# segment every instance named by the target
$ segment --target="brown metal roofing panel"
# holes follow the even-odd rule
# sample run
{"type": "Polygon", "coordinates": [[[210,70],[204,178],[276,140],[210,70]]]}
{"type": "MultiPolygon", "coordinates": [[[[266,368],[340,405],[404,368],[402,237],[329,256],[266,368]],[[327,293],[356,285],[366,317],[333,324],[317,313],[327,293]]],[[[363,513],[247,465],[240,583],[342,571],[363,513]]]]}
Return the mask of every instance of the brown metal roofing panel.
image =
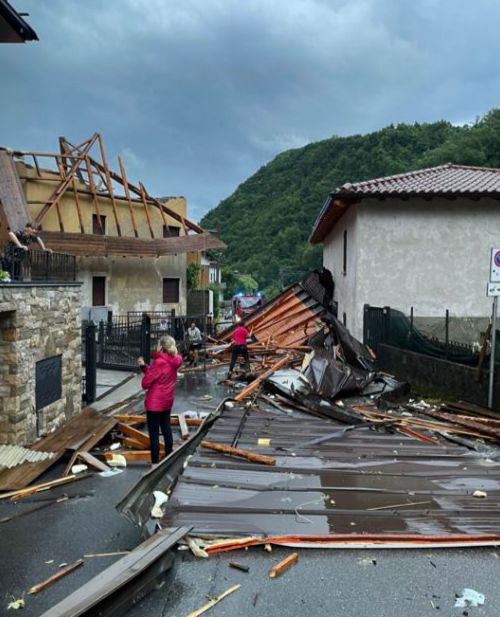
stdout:
{"type": "MultiPolygon", "coordinates": [[[[301,344],[305,344],[308,338],[317,331],[316,324],[320,324],[320,317],[325,311],[324,307],[315,300],[299,285],[294,285],[265,305],[263,309],[245,319],[243,322],[247,328],[262,344],[270,340],[278,346],[285,346],[301,344]]],[[[222,340],[230,341],[231,331],[222,336],[222,340]]]]}
{"type": "Polygon", "coordinates": [[[400,435],[375,430],[366,425],[347,432],[340,430],[327,441],[308,447],[307,442],[332,433],[339,424],[305,416],[280,416],[252,410],[247,412],[234,408],[215,421],[205,438],[275,457],[277,462],[273,467],[255,464],[198,448],[174,488],[162,521],[164,525],[193,525],[192,535],[243,535],[312,537],[316,535],[357,534],[376,534],[380,538],[394,534],[400,537],[438,537],[464,533],[471,538],[481,534],[496,534],[498,530],[500,498],[500,463],[487,464],[462,446],[431,445],[400,435]],[[480,500],[471,496],[475,489],[486,491],[489,498],[480,500]],[[269,438],[270,446],[258,446],[258,438],[269,438]]]}

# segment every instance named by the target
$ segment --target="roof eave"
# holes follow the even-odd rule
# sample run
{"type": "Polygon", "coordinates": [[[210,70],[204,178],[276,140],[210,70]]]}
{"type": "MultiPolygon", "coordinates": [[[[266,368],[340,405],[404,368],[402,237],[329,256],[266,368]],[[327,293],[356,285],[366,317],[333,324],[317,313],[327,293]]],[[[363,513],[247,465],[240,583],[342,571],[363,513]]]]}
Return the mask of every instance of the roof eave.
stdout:
{"type": "Polygon", "coordinates": [[[338,193],[331,193],[325,202],[315,223],[309,241],[313,245],[320,244],[335,226],[351,205],[359,201],[361,197],[354,195],[344,195],[340,198],[338,193]]]}
{"type": "MultiPolygon", "coordinates": [[[[13,34],[14,35],[12,39],[6,39],[4,42],[15,42],[38,41],[39,39],[35,31],[7,1],[8,0],[0,0],[0,18],[3,18],[4,22],[10,27],[13,34]]],[[[4,41],[0,39],[0,43],[4,41]]]]}

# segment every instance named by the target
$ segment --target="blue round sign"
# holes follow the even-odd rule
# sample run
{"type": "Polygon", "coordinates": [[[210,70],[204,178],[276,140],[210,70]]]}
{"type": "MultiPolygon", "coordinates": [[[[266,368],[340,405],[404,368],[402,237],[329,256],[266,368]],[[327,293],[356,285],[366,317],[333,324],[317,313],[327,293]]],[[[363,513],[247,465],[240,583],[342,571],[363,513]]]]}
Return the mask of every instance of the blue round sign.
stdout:
{"type": "Polygon", "coordinates": [[[494,262],[495,266],[500,268],[500,250],[496,252],[494,256],[494,262]]]}

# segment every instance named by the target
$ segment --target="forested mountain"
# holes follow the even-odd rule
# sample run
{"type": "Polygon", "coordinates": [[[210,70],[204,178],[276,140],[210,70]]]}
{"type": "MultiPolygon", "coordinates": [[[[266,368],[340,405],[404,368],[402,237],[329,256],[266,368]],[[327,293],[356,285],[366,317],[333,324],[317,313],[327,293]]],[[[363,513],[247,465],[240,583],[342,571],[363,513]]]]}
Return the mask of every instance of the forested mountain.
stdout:
{"type": "Polygon", "coordinates": [[[251,274],[269,293],[300,277],[301,273],[321,264],[321,247],[312,247],[307,243],[313,224],[329,192],[346,182],[352,182],[394,174],[449,162],[473,165],[500,167],[500,109],[495,109],[471,126],[456,127],[445,121],[423,124],[389,126],[373,133],[346,137],[334,137],[299,148],[283,152],[238,187],[234,193],[206,215],[200,224],[207,229],[217,229],[228,246],[222,257],[223,266],[229,271],[251,274]]]}

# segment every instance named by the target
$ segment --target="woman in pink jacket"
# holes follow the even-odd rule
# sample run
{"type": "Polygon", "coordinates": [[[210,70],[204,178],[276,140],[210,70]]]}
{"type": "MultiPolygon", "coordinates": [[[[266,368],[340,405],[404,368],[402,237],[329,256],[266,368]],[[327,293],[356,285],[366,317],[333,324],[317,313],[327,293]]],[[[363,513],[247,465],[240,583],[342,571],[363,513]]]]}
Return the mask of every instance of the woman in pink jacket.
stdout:
{"type": "Polygon", "coordinates": [[[168,456],[173,450],[173,440],[170,423],[170,414],[174,400],[174,392],[178,370],[182,363],[182,356],[178,353],[174,339],[169,336],[163,336],[158,343],[157,352],[152,353],[152,364],[148,366],[142,357],[138,358],[138,364],[144,375],[142,382],[142,388],[146,390],[145,405],[150,442],[151,457],[152,465],[156,465],[159,461],[160,449],[159,437],[160,429],[165,441],[165,455],[168,456]]]}

